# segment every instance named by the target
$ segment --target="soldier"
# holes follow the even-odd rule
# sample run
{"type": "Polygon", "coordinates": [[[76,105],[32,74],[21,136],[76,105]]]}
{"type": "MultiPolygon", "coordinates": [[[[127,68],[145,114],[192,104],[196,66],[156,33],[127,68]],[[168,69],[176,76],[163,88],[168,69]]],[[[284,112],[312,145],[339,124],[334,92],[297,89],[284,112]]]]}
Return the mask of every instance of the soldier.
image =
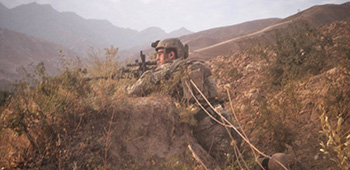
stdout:
{"type": "MultiPolygon", "coordinates": [[[[217,98],[218,96],[215,80],[211,76],[211,70],[203,61],[191,60],[186,59],[188,55],[188,46],[183,44],[178,38],[169,38],[152,44],[157,53],[157,61],[158,67],[154,70],[147,70],[132,86],[127,88],[128,95],[144,96],[163,87],[173,98],[181,103],[188,105],[192,104],[192,105],[196,104],[196,98],[203,105],[208,112],[217,118],[219,118],[209,106],[205,100],[190,82],[191,79],[215,108],[221,108],[222,112],[227,119],[231,116],[225,110],[217,98]]],[[[195,116],[197,123],[193,129],[193,133],[198,141],[207,152],[219,161],[225,161],[227,155],[232,154],[234,147],[230,145],[233,143],[238,143],[241,139],[236,135],[229,135],[227,129],[223,126],[211,120],[211,118],[202,110],[195,114],[195,116]],[[237,141],[233,142],[230,136],[234,138],[237,141]]]]}

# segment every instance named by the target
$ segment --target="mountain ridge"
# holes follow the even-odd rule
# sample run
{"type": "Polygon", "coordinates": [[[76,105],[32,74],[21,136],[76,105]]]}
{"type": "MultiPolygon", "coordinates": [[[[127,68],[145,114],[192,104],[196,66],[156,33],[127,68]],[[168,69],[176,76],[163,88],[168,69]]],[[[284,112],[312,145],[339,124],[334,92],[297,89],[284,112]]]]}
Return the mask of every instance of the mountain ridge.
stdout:
{"type": "Polygon", "coordinates": [[[255,43],[269,43],[273,38],[275,31],[281,28],[286,28],[290,26],[290,24],[296,24],[301,22],[305,22],[314,27],[322,26],[330,23],[336,21],[342,20],[350,17],[350,13],[347,11],[350,11],[350,3],[339,4],[341,5],[330,4],[315,6],[311,7],[305,10],[281,20],[273,25],[270,25],[269,27],[262,30],[258,30],[249,34],[238,37],[232,38],[228,40],[205,46],[191,51],[190,57],[195,58],[206,60],[215,57],[219,55],[228,55],[233,53],[243,48],[248,48],[255,43]]]}
{"type": "Polygon", "coordinates": [[[85,56],[90,46],[98,49],[102,49],[111,45],[115,46],[121,49],[126,49],[148,42],[154,41],[155,37],[166,37],[169,35],[159,28],[158,31],[152,34],[144,34],[143,32],[150,28],[141,31],[131,30],[133,29],[119,27],[106,20],[90,19],[86,19],[72,12],[60,12],[56,10],[50,5],[44,5],[33,2],[31,3],[18,6],[11,9],[0,8],[0,26],[14,31],[23,33],[43,39],[65,46],[79,53],[80,55],[85,56]]]}
{"type": "Polygon", "coordinates": [[[54,44],[54,43],[21,33],[15,32],[5,28],[0,28],[0,61],[1,59],[0,68],[0,89],[10,89],[10,84],[19,79],[23,78],[24,74],[20,68],[23,67],[27,69],[32,69],[27,66],[31,63],[35,65],[40,62],[44,62],[48,75],[54,75],[59,72],[60,61],[59,56],[67,58],[72,58],[78,55],[74,52],[61,45],[54,44]]]}
{"type": "Polygon", "coordinates": [[[233,38],[246,35],[247,34],[251,33],[264,28],[268,26],[281,20],[282,19],[276,18],[266,18],[268,19],[263,19],[248,21],[241,23],[233,25],[215,28],[214,28],[207,30],[202,31],[188,35],[182,36],[180,38],[182,41],[189,44],[191,48],[192,51],[199,48],[203,45],[198,45],[200,44],[207,39],[211,41],[206,43],[208,44],[206,45],[211,45],[220,42],[233,38]]]}

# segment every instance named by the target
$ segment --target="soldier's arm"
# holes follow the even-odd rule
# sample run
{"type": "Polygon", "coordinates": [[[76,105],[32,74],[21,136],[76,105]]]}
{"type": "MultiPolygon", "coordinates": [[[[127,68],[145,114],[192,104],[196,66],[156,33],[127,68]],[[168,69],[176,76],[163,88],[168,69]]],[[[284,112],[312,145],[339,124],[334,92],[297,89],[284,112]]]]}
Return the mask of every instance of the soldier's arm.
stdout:
{"type": "Polygon", "coordinates": [[[127,94],[130,96],[140,96],[145,95],[146,90],[149,90],[151,85],[153,85],[159,83],[160,79],[158,75],[150,70],[145,72],[144,72],[140,78],[131,86],[127,87],[127,94]]]}

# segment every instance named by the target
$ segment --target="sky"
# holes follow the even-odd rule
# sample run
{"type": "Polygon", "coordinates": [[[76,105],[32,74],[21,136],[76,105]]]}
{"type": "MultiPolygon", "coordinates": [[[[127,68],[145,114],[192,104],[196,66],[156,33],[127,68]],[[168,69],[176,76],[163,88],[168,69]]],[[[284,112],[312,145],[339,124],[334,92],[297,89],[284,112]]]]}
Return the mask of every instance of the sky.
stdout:
{"type": "Polygon", "coordinates": [[[350,1],[350,0],[0,0],[0,2],[10,9],[19,5],[34,2],[41,4],[49,4],[58,11],[63,12],[73,12],[81,16],[86,19],[104,19],[109,21],[116,26],[124,28],[128,28],[140,31],[152,26],[159,27],[168,32],[170,32],[184,27],[189,30],[195,32],[217,27],[233,25],[253,20],[271,18],[284,18],[311,7],[315,5],[330,4],[341,4],[350,1]]]}

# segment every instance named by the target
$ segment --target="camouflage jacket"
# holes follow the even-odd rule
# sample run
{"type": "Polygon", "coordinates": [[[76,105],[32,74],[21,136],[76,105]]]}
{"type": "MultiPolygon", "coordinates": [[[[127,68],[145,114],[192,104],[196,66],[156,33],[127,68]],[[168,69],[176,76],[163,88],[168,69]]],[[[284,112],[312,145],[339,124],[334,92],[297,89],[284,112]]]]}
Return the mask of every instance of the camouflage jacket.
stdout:
{"type": "Polygon", "coordinates": [[[204,103],[204,100],[197,90],[192,85],[189,80],[192,80],[206,97],[206,98],[210,100],[216,98],[218,95],[216,85],[216,81],[211,76],[211,72],[209,66],[202,61],[177,59],[169,63],[164,64],[158,67],[154,70],[150,70],[145,72],[133,85],[127,88],[127,91],[129,95],[143,96],[155,91],[159,90],[164,89],[171,95],[179,100],[194,103],[195,101],[190,91],[192,91],[199,100],[204,103]]]}

